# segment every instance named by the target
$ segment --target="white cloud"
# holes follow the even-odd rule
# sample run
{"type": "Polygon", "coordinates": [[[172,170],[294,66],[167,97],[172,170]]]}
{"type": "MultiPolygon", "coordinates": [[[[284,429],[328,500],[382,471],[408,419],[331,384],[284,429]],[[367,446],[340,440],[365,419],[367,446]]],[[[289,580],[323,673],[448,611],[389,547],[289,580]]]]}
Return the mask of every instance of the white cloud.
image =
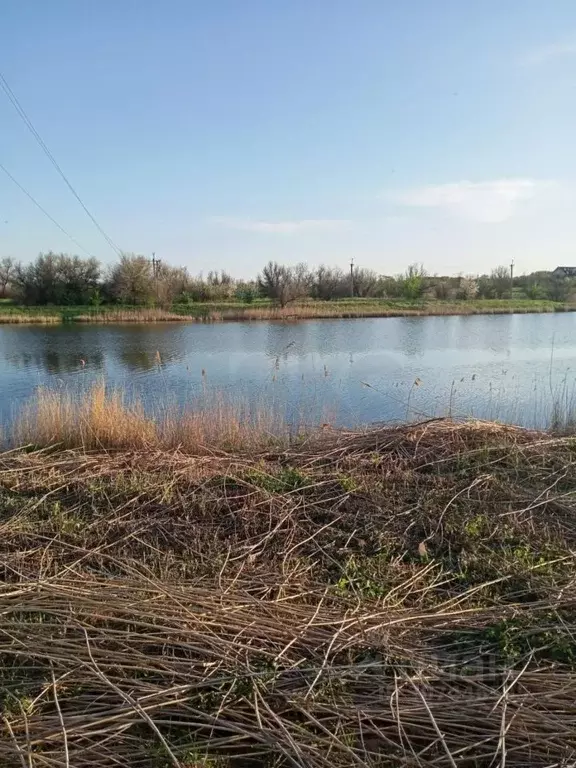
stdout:
{"type": "Polygon", "coordinates": [[[217,216],[210,218],[212,222],[228,228],[257,233],[293,235],[311,231],[333,231],[349,225],[349,221],[338,219],[308,219],[286,220],[259,220],[217,216]]]}
{"type": "Polygon", "coordinates": [[[553,43],[544,45],[533,50],[521,57],[520,63],[524,65],[534,65],[543,64],[555,59],[567,57],[576,56],[576,38],[561,41],[557,41],[553,43]]]}
{"type": "Polygon", "coordinates": [[[396,202],[408,206],[440,209],[456,216],[482,222],[501,222],[511,217],[517,211],[519,204],[532,198],[543,188],[550,186],[551,182],[522,178],[502,179],[482,182],[462,181],[437,185],[423,186],[404,191],[393,197],[396,202]]]}

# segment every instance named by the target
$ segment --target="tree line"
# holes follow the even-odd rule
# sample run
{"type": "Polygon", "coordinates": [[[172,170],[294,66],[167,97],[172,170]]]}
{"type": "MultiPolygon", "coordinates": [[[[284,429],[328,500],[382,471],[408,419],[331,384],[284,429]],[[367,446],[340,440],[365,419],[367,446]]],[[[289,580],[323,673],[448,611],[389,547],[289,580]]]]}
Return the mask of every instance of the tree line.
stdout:
{"type": "Polygon", "coordinates": [[[239,301],[250,303],[259,298],[267,298],[282,306],[298,300],[310,299],[328,301],[350,297],[365,298],[464,300],[479,298],[509,298],[512,294],[532,299],[548,299],[563,301],[576,296],[576,279],[554,277],[549,271],[516,276],[512,282],[508,267],[502,266],[485,275],[448,277],[428,274],[422,265],[412,264],[400,275],[388,276],[357,266],[351,272],[324,265],[311,269],[304,264],[289,266],[272,261],[267,263],[255,280],[236,280],[224,271],[211,271],[207,275],[191,276],[185,267],[176,267],[135,254],[123,254],[115,264],[105,268],[95,259],[60,253],[41,253],[33,262],[22,264],[7,256],[0,260],[0,295],[27,305],[96,305],[112,303],[149,306],[168,306],[173,304],[218,301],[239,301]]]}

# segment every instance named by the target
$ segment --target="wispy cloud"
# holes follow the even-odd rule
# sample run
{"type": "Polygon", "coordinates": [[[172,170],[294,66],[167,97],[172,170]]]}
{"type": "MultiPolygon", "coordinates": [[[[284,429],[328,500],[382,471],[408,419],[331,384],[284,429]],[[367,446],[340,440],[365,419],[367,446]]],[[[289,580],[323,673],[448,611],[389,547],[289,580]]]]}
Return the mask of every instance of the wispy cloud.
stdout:
{"type": "Polygon", "coordinates": [[[576,35],[570,38],[537,47],[523,55],[520,59],[520,65],[529,66],[543,64],[553,60],[568,57],[576,57],[576,35]]]}
{"type": "Polygon", "coordinates": [[[455,216],[482,222],[500,222],[512,217],[521,203],[534,197],[541,188],[550,186],[550,182],[526,178],[516,178],[479,182],[465,181],[419,187],[407,190],[393,196],[395,202],[408,206],[441,209],[455,216]]]}
{"type": "Polygon", "coordinates": [[[334,231],[347,226],[350,221],[341,219],[307,219],[285,220],[247,219],[236,217],[215,216],[210,219],[214,223],[232,229],[256,233],[273,234],[293,235],[311,231],[334,231]]]}

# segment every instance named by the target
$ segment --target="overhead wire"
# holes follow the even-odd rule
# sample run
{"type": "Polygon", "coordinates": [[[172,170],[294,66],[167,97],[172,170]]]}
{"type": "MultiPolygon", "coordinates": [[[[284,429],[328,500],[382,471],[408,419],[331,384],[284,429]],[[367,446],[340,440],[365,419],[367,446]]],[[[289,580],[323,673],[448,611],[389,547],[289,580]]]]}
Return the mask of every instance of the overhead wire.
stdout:
{"type": "Polygon", "coordinates": [[[48,147],[38,132],[3,75],[0,71],[0,87],[3,91],[33,136],[66,184],[69,189],[90,219],[94,225],[117,255],[121,255],[121,250],[112,239],[105,231],[87,207],[78,193],[67,177],[48,147]]]}
{"type": "Polygon", "coordinates": [[[52,216],[48,212],[33,196],[7,169],[1,162],[0,164],[0,168],[6,175],[31,201],[50,221],[78,247],[89,256],[92,257],[94,256],[85,248],[52,216]]]}

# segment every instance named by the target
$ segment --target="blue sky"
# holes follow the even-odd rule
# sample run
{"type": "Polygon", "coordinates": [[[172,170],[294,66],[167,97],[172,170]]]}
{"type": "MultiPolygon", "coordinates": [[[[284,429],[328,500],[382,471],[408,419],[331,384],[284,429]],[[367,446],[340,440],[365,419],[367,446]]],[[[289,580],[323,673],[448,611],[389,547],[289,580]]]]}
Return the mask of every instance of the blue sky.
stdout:
{"type": "MultiPolygon", "coordinates": [[[[353,255],[357,263],[390,275],[418,260],[433,273],[478,273],[514,258],[519,272],[576,262],[576,4],[571,0],[483,0],[403,0],[228,0],[198,1],[104,0],[95,4],[70,0],[14,0],[3,5],[0,69],[53,154],[103,228],[123,250],[151,253],[196,272],[221,266],[236,275],[254,275],[265,261],[347,264],[353,255]]],[[[0,92],[0,161],[86,249],[108,263],[116,257],[63,183],[4,95],[0,92]]],[[[47,249],[77,252],[77,248],[0,172],[0,255],[28,259],[47,249]]]]}

